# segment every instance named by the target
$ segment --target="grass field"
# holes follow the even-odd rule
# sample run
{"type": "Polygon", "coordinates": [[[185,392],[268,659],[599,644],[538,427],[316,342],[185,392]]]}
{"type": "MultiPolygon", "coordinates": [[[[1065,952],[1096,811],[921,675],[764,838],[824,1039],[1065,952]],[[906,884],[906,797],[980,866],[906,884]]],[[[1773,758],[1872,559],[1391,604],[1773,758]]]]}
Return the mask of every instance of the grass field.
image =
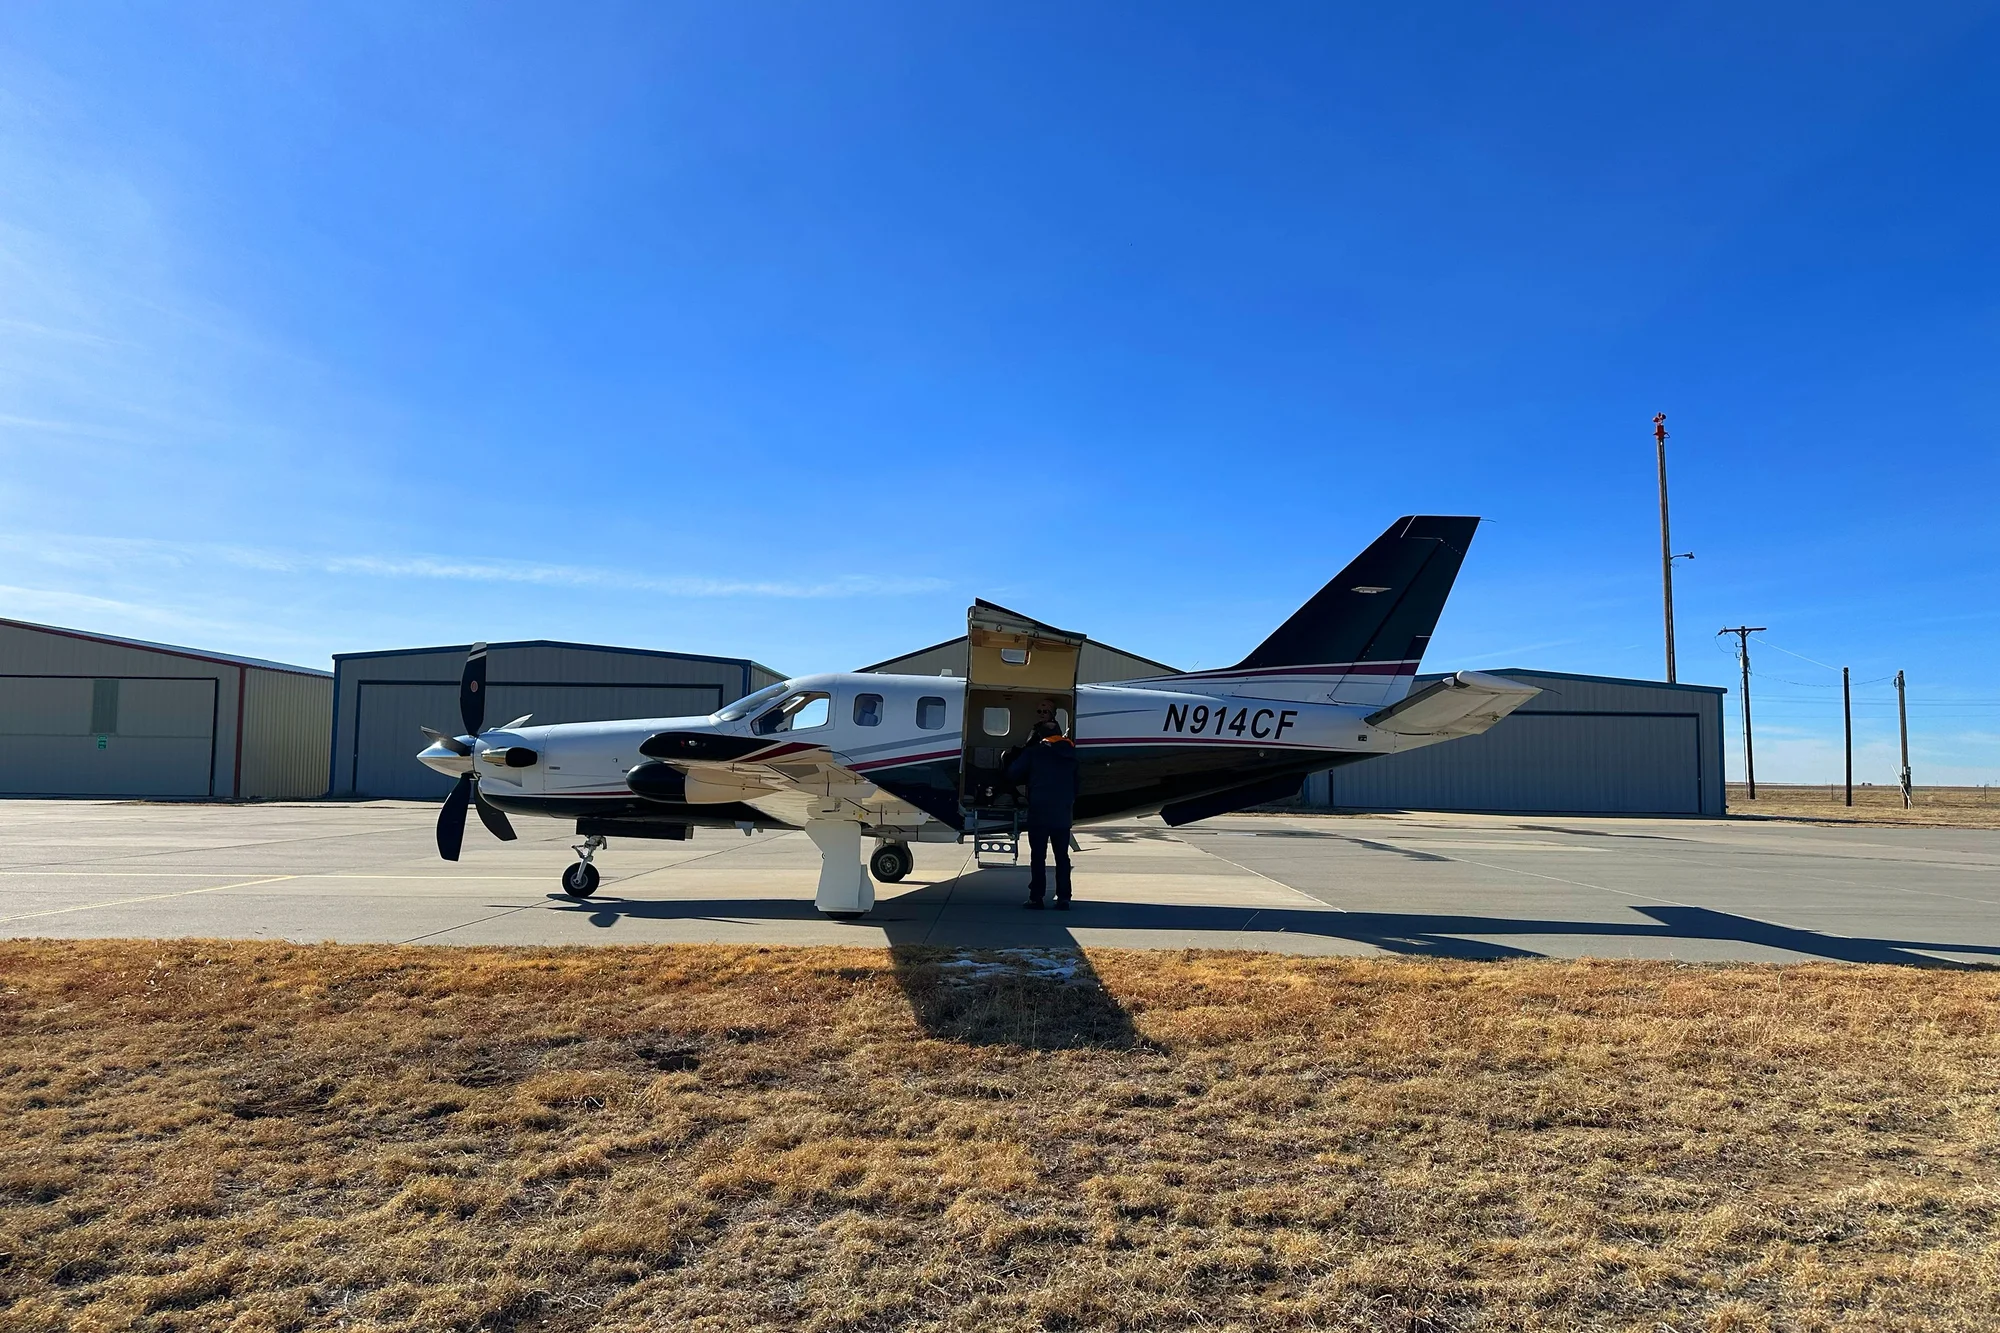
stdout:
{"type": "Polygon", "coordinates": [[[1731,815],[1757,815],[1819,821],[1957,827],[2000,828],[2000,787],[1913,787],[1913,806],[1905,809],[1899,789],[1893,786],[1854,787],[1854,806],[1846,806],[1844,785],[1774,785],[1759,782],[1757,800],[1749,801],[1745,785],[1731,782],[1728,788],[1728,810],[1731,815]]]}
{"type": "Polygon", "coordinates": [[[1993,1329],[2000,1295],[2000,972],[1319,959],[1242,954],[983,954],[706,947],[542,950],[0,941],[0,1329],[1273,1329],[1993,1329]]]}

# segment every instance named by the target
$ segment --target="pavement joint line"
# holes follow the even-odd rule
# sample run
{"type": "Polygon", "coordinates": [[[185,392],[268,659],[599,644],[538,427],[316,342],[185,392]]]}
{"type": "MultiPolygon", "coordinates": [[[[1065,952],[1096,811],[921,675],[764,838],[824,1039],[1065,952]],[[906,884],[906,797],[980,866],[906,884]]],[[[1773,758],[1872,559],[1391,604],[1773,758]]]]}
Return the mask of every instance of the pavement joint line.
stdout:
{"type": "Polygon", "coordinates": [[[455,924],[398,942],[403,945],[414,944],[462,929],[482,924],[524,911],[531,910],[544,904],[530,903],[511,908],[471,921],[455,924]]]}
{"type": "MultiPolygon", "coordinates": [[[[1708,908],[1699,903],[1656,898],[1624,890],[1546,875],[1531,871],[1512,870],[1516,873],[1635,898],[1641,898],[1665,906],[1691,907],[1707,911],[1717,911],[1725,909],[1708,908]]],[[[1839,935],[1835,932],[1797,924],[1768,915],[1759,915],[1758,920],[1803,934],[1852,939],[1857,937],[1839,935]]],[[[1486,866],[1482,863],[1469,860],[1463,863],[1506,872],[1511,868],[1498,866],[1486,866]]],[[[1798,955],[1809,962],[1811,957],[1796,950],[1784,950],[1798,955]]],[[[1768,946],[1781,949],[1785,946],[1768,946]]]]}
{"type": "MultiPolygon", "coordinates": [[[[344,833],[320,833],[305,837],[272,839],[262,841],[169,849],[156,852],[133,853],[110,859],[122,861],[145,857],[202,854],[282,845],[292,843],[337,840],[359,837],[383,836],[406,832],[404,828],[384,828],[344,833]]],[[[30,869],[51,864],[31,862],[24,867],[30,869]]]]}
{"type": "Polygon", "coordinates": [[[957,884],[965,877],[968,868],[976,859],[977,853],[976,844],[974,850],[966,855],[958,870],[946,884],[945,892],[920,944],[929,945],[939,922],[952,899],[957,884]]]}
{"type": "Polygon", "coordinates": [[[294,875],[281,875],[236,883],[184,890],[175,892],[140,896],[99,903],[75,905],[0,918],[2,924],[56,915],[93,910],[253,886],[296,879],[294,875]]]}
{"type": "MultiPolygon", "coordinates": [[[[471,876],[366,874],[343,872],[296,872],[283,878],[322,880],[400,880],[452,882],[468,879],[483,881],[502,880],[540,883],[546,876],[475,875],[471,876]]],[[[67,877],[100,879],[115,878],[153,879],[164,878],[186,878],[209,879],[220,877],[227,872],[178,872],[126,871],[104,872],[79,871],[0,870],[0,877],[67,877]]]]}
{"type": "MultiPolygon", "coordinates": [[[[404,944],[413,944],[479,925],[524,911],[540,909],[550,911],[557,910],[566,905],[547,902],[526,904],[487,916],[441,928],[400,942],[404,944]]],[[[746,839],[743,844],[721,847],[716,850],[607,882],[606,887],[631,884],[635,880],[741,850],[755,840],[746,839]]],[[[403,877],[448,880],[449,876],[403,877]]],[[[523,877],[509,877],[537,881],[542,877],[523,877]]]]}
{"type": "Polygon", "coordinates": [[[1262,873],[1252,868],[1180,838],[1176,833],[1176,840],[1196,851],[1235,867],[1305,899],[1319,909],[1346,913],[1349,909],[1322,900],[1304,890],[1262,873]]]}
{"type": "MultiPolygon", "coordinates": [[[[1898,885],[1841,878],[1835,872],[1847,863],[1880,861],[1885,858],[1839,856],[1816,850],[1805,852],[1759,852],[1766,856],[1784,855],[1793,857],[1834,863],[1834,869],[1808,871],[1805,877],[1825,885],[1864,891],[1879,891],[1885,887],[1897,893],[1938,897],[1990,906],[2000,906],[1992,900],[1953,894],[1940,890],[1910,888],[1898,885]]],[[[1635,848],[1625,850],[1631,858],[1703,870],[1709,864],[1683,854],[1635,848]]],[[[1745,864],[1736,868],[1740,873],[1762,875],[1784,875],[1790,873],[1778,867],[1753,864],[1745,864]]],[[[1976,867],[1950,862],[1924,862],[1928,867],[1940,869],[1972,869],[1976,867]]],[[[1481,864],[1466,859],[1466,864],[1481,864]]]]}

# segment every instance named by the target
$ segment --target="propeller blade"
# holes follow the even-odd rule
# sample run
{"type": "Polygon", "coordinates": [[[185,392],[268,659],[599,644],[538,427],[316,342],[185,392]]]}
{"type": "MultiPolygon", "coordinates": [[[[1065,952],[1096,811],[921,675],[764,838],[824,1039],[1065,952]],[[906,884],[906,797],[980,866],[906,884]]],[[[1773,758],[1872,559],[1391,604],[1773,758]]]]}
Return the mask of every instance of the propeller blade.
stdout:
{"type": "Polygon", "coordinates": [[[478,816],[488,831],[496,838],[502,841],[512,841],[517,839],[517,835],[504,811],[488,802],[475,784],[474,795],[478,816]]]}
{"type": "Polygon", "coordinates": [[[497,730],[510,731],[527,723],[534,714],[529,714],[518,717],[497,730]]]}
{"type": "Polygon", "coordinates": [[[470,773],[461,776],[441,807],[436,827],[436,839],[440,856],[447,861],[458,861],[462,845],[467,807],[472,798],[475,780],[470,773]]]}
{"type": "Polygon", "coordinates": [[[420,725],[419,730],[433,742],[460,756],[469,756],[472,752],[470,747],[463,742],[429,727],[420,725]]]}
{"type": "Polygon", "coordinates": [[[472,646],[462,672],[460,696],[461,717],[467,735],[478,736],[483,728],[487,671],[487,643],[481,642],[472,646]]]}

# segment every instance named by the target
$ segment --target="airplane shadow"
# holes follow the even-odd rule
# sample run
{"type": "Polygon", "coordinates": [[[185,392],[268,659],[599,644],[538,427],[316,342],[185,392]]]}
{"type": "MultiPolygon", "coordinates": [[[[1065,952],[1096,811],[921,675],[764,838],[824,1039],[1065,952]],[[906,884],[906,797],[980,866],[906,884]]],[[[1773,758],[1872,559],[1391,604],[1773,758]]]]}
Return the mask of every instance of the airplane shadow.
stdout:
{"type": "MultiPolygon", "coordinates": [[[[1535,950],[1494,940],[1494,936],[1563,936],[1618,940],[1739,942],[1830,960],[1958,970],[1993,967],[1930,956],[1931,952],[2000,956],[2000,946],[1829,935],[1694,906],[1644,906],[1633,909],[1645,920],[1610,922],[1419,913],[1385,913],[1124,903],[1080,903],[1067,915],[1021,913],[1011,900],[960,903],[950,930],[962,943],[937,943],[941,881],[883,900],[862,923],[887,935],[894,977],[923,1031],[940,1040],[972,1046],[1000,1045],[1050,1051],[1083,1048],[1130,1050],[1149,1047],[1128,1013],[1101,983],[1071,931],[1076,926],[1132,931],[1301,934],[1350,941],[1400,955],[1475,960],[1545,957],[1535,950]]],[[[551,894],[556,911],[586,915],[592,925],[611,930],[626,921],[786,921],[825,925],[810,902],[798,899],[595,899],[583,903],[551,894]]]]}
{"type": "MultiPolygon", "coordinates": [[[[934,981],[925,970],[968,949],[1075,949],[1072,927],[1133,931],[1292,934],[1350,941],[1402,955],[1477,960],[1545,957],[1544,953],[1490,937],[1562,936],[1592,939],[1746,943],[1834,961],[1962,970],[1996,966],[1930,956],[1940,953],[2000,956],[2000,947],[1952,942],[1833,935],[1695,906],[1637,906],[1632,911],[1651,920],[1597,921],[1421,913],[1393,913],[1080,901],[1070,914],[1022,914],[1011,902],[956,905],[948,930],[925,895],[940,883],[881,900],[872,914],[856,925],[881,930],[891,947],[910,959],[912,993],[930,994],[934,981]]],[[[596,899],[580,903],[551,894],[556,911],[585,915],[593,926],[612,929],[625,920],[793,921],[826,924],[809,901],[798,899],[596,899]]]]}
{"type": "Polygon", "coordinates": [[[969,1045],[1007,1045],[1047,1051],[1082,1048],[1132,1050],[1152,1045],[1139,1035],[1131,1016],[1103,985],[1087,957],[1072,944],[1054,949],[1022,949],[975,953],[933,946],[891,945],[894,975],[921,1027],[934,1038],[969,1045]]]}

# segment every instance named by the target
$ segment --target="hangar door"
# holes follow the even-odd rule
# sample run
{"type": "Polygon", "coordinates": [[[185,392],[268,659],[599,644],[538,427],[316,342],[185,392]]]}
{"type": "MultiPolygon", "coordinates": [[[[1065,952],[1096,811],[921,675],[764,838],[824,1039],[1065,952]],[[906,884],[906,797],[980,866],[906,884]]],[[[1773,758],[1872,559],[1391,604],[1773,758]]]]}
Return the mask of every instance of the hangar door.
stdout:
{"type": "Polygon", "coordinates": [[[215,763],[214,737],[218,682],[212,678],[0,676],[0,795],[158,797],[205,797],[210,795],[215,763]]]}
{"type": "MultiPolygon", "coordinates": [[[[453,785],[452,780],[419,764],[414,757],[427,743],[418,728],[426,725],[456,735],[460,729],[457,682],[361,681],[358,686],[354,752],[343,759],[352,765],[355,794],[375,798],[442,799],[453,785]]],[[[486,709],[486,726],[496,728],[523,714],[533,714],[532,725],[606,720],[705,716],[722,706],[722,688],[713,685],[546,683],[491,682],[486,709]]]]}
{"type": "Polygon", "coordinates": [[[1563,813],[1697,814],[1702,810],[1700,723],[1696,715],[1522,710],[1511,715],[1483,734],[1340,767],[1330,773],[1330,803],[1336,807],[1563,813]]]}

